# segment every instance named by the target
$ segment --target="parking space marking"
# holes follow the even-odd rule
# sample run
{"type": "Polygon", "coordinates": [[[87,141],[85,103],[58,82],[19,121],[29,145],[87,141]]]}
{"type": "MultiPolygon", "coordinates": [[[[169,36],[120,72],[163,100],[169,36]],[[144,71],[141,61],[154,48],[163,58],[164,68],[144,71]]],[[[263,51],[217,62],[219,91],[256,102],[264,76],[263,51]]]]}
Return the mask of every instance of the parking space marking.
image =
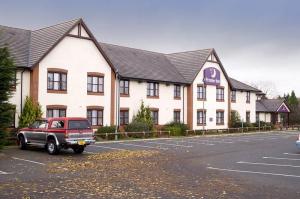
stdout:
{"type": "Polygon", "coordinates": [[[95,154],[97,153],[86,151],[84,151],[84,153],[89,154],[95,154]]]}
{"type": "Polygon", "coordinates": [[[14,173],[8,172],[0,171],[0,175],[5,175],[12,174],[14,173]]]}
{"type": "Polygon", "coordinates": [[[183,142],[191,144],[201,144],[211,146],[216,145],[211,143],[195,142],[193,141],[187,141],[183,140],[181,141],[177,141],[179,142],[183,142]]]}
{"type": "Polygon", "coordinates": [[[183,147],[190,148],[194,146],[188,145],[189,146],[185,145],[172,144],[168,143],[154,142],[150,142],[146,141],[148,142],[144,141],[147,143],[150,143],[162,145],[175,146],[179,147],[183,147]]]}
{"type": "Polygon", "coordinates": [[[225,143],[228,144],[226,143],[230,144],[235,142],[228,141],[224,141],[210,140],[200,140],[203,142],[207,142],[220,143],[225,143]]]}
{"type": "Polygon", "coordinates": [[[45,165],[45,163],[38,162],[30,160],[19,158],[16,157],[12,157],[12,159],[23,161],[32,163],[41,165],[45,165]]]}
{"type": "Polygon", "coordinates": [[[300,161],[300,159],[288,158],[272,157],[261,157],[264,159],[269,159],[282,160],[287,160],[296,161],[300,161]]]}
{"type": "Polygon", "coordinates": [[[126,149],[117,148],[113,147],[104,146],[94,145],[90,145],[90,147],[104,148],[106,149],[119,150],[126,151],[126,149]]]}
{"type": "Polygon", "coordinates": [[[168,148],[158,147],[148,146],[135,144],[125,143],[117,143],[119,144],[127,146],[133,146],[146,148],[159,149],[164,150],[168,150],[168,148]]]}
{"type": "Polygon", "coordinates": [[[300,168],[300,166],[293,165],[281,164],[272,164],[266,163],[254,162],[250,162],[240,161],[235,163],[239,164],[243,164],[256,165],[271,166],[286,167],[300,168]]]}
{"type": "Polygon", "coordinates": [[[300,154],[294,153],[282,153],[285,155],[289,155],[300,156],[300,154]]]}
{"type": "Polygon", "coordinates": [[[226,171],[231,172],[242,173],[257,174],[265,175],[280,176],[289,177],[300,178],[300,176],[295,175],[283,174],[279,173],[275,173],[259,172],[254,171],[242,170],[227,169],[212,167],[207,167],[207,169],[213,170],[226,171]]]}

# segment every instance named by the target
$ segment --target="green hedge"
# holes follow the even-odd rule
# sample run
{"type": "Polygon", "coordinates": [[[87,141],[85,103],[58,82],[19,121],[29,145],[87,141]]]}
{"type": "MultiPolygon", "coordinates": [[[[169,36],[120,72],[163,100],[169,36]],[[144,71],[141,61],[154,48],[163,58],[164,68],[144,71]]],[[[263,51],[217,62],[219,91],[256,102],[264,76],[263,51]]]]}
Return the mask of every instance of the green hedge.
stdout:
{"type": "Polygon", "coordinates": [[[115,132],[116,128],[116,126],[105,126],[98,128],[96,133],[100,134],[113,133],[115,132]]]}
{"type": "Polygon", "coordinates": [[[170,131],[171,135],[174,136],[180,136],[185,135],[186,131],[188,128],[186,124],[174,122],[171,122],[167,124],[163,127],[164,132],[165,131],[170,131]]]}
{"type": "Polygon", "coordinates": [[[126,126],[125,127],[125,131],[128,132],[144,132],[142,131],[148,132],[152,130],[152,124],[150,124],[146,122],[136,121],[134,121],[132,122],[126,126]]]}

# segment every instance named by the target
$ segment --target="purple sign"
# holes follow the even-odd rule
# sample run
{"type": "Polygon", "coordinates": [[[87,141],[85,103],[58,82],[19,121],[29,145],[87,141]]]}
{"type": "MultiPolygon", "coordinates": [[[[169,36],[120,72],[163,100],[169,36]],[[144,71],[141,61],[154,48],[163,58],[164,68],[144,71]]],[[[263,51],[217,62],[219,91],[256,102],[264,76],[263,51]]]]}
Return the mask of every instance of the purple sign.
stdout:
{"type": "Polygon", "coordinates": [[[284,105],[286,104],[282,104],[278,109],[277,112],[286,113],[290,112],[289,109],[284,105]]]}
{"type": "Polygon", "coordinates": [[[209,68],[204,69],[204,78],[203,80],[205,84],[212,85],[220,85],[220,71],[217,69],[213,67],[209,67],[209,68]]]}

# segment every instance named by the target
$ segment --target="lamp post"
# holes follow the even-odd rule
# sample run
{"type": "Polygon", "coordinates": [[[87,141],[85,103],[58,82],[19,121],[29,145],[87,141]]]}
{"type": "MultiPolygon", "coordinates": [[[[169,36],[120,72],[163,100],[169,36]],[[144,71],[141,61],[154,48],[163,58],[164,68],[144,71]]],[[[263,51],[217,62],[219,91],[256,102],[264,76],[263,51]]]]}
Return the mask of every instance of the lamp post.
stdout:
{"type": "Polygon", "coordinates": [[[119,87],[120,83],[118,69],[116,69],[116,121],[115,136],[115,140],[118,140],[118,134],[117,136],[119,125],[120,116],[119,118],[120,109],[120,96],[119,87]]]}

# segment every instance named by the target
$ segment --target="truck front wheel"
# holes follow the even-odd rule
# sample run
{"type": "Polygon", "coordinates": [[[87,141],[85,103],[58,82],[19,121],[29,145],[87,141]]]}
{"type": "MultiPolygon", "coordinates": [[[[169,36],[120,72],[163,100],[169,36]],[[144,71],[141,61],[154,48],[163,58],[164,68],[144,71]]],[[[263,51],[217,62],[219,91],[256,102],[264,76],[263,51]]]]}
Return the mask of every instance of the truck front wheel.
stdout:
{"type": "Polygon", "coordinates": [[[53,139],[49,140],[48,140],[46,148],[49,154],[51,155],[55,155],[59,153],[59,149],[55,141],[56,140],[51,140],[53,139]]]}

